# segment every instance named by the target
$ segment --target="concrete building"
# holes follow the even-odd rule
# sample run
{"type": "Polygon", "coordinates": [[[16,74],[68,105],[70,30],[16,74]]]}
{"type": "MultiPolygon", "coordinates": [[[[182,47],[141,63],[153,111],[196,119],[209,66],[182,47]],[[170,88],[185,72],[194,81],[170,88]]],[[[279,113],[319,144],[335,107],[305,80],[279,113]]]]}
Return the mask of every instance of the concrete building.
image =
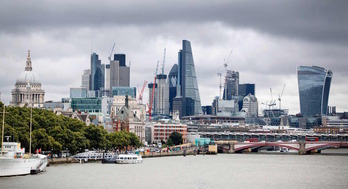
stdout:
{"type": "Polygon", "coordinates": [[[171,134],[171,133],[176,132],[181,133],[182,135],[184,145],[187,141],[187,126],[186,124],[174,123],[167,123],[163,124],[161,123],[157,123],[152,126],[153,139],[152,141],[156,143],[158,143],[162,141],[167,142],[168,139],[171,134]]]}
{"type": "Polygon", "coordinates": [[[243,105],[242,112],[246,112],[246,117],[258,117],[258,103],[257,99],[254,95],[250,94],[248,94],[243,100],[243,105]]]}
{"type": "Polygon", "coordinates": [[[90,84],[91,70],[89,69],[85,70],[84,69],[83,73],[81,81],[82,81],[81,86],[81,88],[84,88],[88,90],[90,89],[90,84]]]}
{"type": "Polygon", "coordinates": [[[226,100],[218,99],[217,102],[217,108],[216,115],[219,116],[234,116],[236,112],[237,110],[238,112],[238,107],[236,111],[236,107],[235,102],[234,100],[226,100]]]}
{"type": "Polygon", "coordinates": [[[150,83],[148,84],[149,98],[149,102],[148,100],[149,107],[152,101],[152,105],[151,111],[152,115],[153,115],[157,114],[158,110],[156,109],[157,107],[157,101],[158,103],[157,97],[158,91],[157,86],[158,88],[157,82],[156,84],[150,83]],[[150,99],[152,98],[152,90],[154,94],[153,99],[154,100],[150,99]],[[154,90],[153,88],[154,86],[154,90]]]}
{"type": "MultiPolygon", "coordinates": [[[[194,63],[192,50],[190,41],[184,40],[183,39],[182,46],[182,50],[179,51],[178,56],[178,76],[177,97],[179,98],[183,97],[184,98],[190,98],[193,100],[194,104],[194,110],[193,115],[202,115],[201,103],[196,73],[194,63]]],[[[190,115],[185,114],[181,114],[184,116],[188,116],[190,115]]],[[[181,105],[185,106],[187,105],[183,104],[181,105]]]]}
{"type": "Polygon", "coordinates": [[[144,123],[146,115],[145,105],[139,104],[137,104],[136,100],[133,98],[128,98],[128,96],[114,96],[113,99],[112,111],[111,116],[114,127],[114,131],[118,131],[125,130],[135,133],[144,144],[145,141],[145,123],[144,123]]]}
{"type": "Polygon", "coordinates": [[[297,68],[298,84],[299,88],[300,106],[301,115],[309,117],[316,116],[327,115],[328,104],[330,88],[332,78],[333,74],[331,70],[327,70],[321,67],[313,66],[312,67],[306,66],[299,66],[297,68]]]}
{"type": "Polygon", "coordinates": [[[156,101],[156,105],[157,113],[160,114],[165,115],[169,115],[169,110],[170,106],[169,101],[169,83],[166,82],[167,77],[168,76],[164,74],[160,74],[155,78],[157,78],[157,82],[158,88],[156,95],[157,96],[156,101]]]}
{"type": "Polygon", "coordinates": [[[128,67],[125,65],[125,61],[126,57],[124,54],[115,54],[114,56],[114,60],[110,61],[110,91],[112,91],[112,87],[129,87],[130,85],[130,67],[128,67]]]}
{"type": "Polygon", "coordinates": [[[15,88],[11,91],[12,95],[12,100],[9,105],[22,107],[26,105],[35,107],[42,108],[44,107],[44,103],[45,91],[41,89],[41,83],[38,76],[36,72],[32,71],[32,64],[30,55],[30,51],[28,51],[28,55],[25,69],[20,75],[17,79],[15,84],[15,88]]]}
{"type": "Polygon", "coordinates": [[[110,90],[110,64],[107,64],[105,67],[105,89],[110,90]]]}

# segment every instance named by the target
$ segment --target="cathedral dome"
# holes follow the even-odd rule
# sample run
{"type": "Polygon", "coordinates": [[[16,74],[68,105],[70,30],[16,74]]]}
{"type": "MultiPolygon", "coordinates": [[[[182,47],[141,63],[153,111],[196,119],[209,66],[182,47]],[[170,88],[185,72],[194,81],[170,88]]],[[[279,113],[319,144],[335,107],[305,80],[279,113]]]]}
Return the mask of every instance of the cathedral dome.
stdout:
{"type": "Polygon", "coordinates": [[[30,71],[23,71],[17,79],[16,81],[16,85],[21,84],[25,84],[25,85],[29,83],[32,85],[39,85],[37,84],[41,85],[41,82],[40,84],[39,78],[36,72],[30,71]]]}
{"type": "Polygon", "coordinates": [[[30,51],[28,51],[28,57],[26,63],[25,71],[23,71],[19,77],[18,77],[16,81],[16,85],[27,85],[29,82],[32,85],[41,85],[38,75],[34,72],[32,70],[32,64],[30,55],[30,51]]]}

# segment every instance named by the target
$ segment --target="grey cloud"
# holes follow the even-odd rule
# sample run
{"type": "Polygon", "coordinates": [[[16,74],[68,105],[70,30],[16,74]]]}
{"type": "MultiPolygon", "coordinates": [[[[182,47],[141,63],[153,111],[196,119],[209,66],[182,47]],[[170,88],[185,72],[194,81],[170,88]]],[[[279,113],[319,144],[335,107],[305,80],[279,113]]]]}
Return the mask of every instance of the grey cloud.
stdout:
{"type": "Polygon", "coordinates": [[[65,27],[69,28],[80,27],[84,27],[97,28],[105,26],[115,26],[144,25],[157,27],[160,31],[159,25],[174,22],[197,23],[221,22],[233,28],[247,28],[271,34],[293,38],[299,38],[303,40],[343,43],[347,42],[348,25],[346,23],[348,19],[348,15],[347,11],[348,5],[347,1],[275,1],[269,0],[267,1],[219,1],[175,1],[171,2],[155,1],[138,1],[130,2],[108,1],[101,3],[94,1],[75,1],[71,2],[57,1],[53,2],[49,1],[26,1],[22,2],[14,1],[2,1],[0,11],[0,24],[3,32],[22,32],[28,30],[48,29],[52,27],[58,28],[65,27]]]}

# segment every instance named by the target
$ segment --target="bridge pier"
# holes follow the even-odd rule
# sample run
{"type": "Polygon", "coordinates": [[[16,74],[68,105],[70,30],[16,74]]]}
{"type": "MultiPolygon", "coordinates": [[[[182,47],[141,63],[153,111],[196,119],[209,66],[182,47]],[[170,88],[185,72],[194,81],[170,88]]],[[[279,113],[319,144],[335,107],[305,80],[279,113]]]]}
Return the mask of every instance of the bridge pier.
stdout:
{"type": "Polygon", "coordinates": [[[298,154],[301,155],[306,155],[305,142],[304,141],[300,141],[299,143],[299,147],[298,154]]]}
{"type": "Polygon", "coordinates": [[[228,145],[229,145],[229,149],[228,153],[235,153],[235,143],[233,142],[229,142],[228,145]]]}

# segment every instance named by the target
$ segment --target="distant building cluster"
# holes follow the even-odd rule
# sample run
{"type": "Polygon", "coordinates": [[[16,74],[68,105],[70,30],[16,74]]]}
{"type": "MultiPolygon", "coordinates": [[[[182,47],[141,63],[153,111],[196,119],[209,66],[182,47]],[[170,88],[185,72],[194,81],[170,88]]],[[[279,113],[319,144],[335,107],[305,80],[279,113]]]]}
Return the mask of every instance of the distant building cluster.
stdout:
{"type": "Polygon", "coordinates": [[[80,87],[70,88],[70,98],[62,98],[60,102],[45,101],[45,92],[37,75],[33,70],[31,58],[29,50],[24,71],[17,78],[12,94],[11,106],[30,106],[36,108],[43,108],[53,111],[58,115],[62,115],[83,121],[87,124],[101,125],[109,132],[127,131],[135,133],[143,143],[151,143],[166,142],[172,132],[178,132],[182,134],[184,142],[196,137],[200,131],[205,133],[214,132],[242,132],[249,131],[246,127],[255,128],[270,128],[274,126],[283,128],[312,129],[317,133],[335,134],[348,131],[348,112],[338,113],[335,106],[328,106],[330,87],[333,74],[331,70],[315,66],[298,66],[297,71],[300,106],[301,113],[294,115],[288,115],[288,109],[281,109],[281,93],[276,100],[271,100],[267,103],[259,103],[255,93],[255,83],[239,83],[241,75],[238,71],[228,69],[228,61],[224,63],[225,73],[217,73],[220,78],[220,94],[212,99],[212,105],[201,106],[200,93],[190,40],[182,40],[182,48],[178,53],[178,63],[172,66],[168,75],[164,73],[165,56],[163,61],[161,71],[155,74],[154,81],[149,83],[145,81],[142,90],[137,95],[137,87],[130,87],[130,67],[126,63],[126,54],[114,54],[107,64],[102,64],[97,53],[91,53],[90,69],[83,70],[80,87]],[[148,87],[149,97],[147,106],[142,103],[142,94],[146,86],[148,87]],[[267,106],[259,113],[260,104],[267,106]],[[277,100],[279,101],[279,108],[275,108],[277,100]]]}

